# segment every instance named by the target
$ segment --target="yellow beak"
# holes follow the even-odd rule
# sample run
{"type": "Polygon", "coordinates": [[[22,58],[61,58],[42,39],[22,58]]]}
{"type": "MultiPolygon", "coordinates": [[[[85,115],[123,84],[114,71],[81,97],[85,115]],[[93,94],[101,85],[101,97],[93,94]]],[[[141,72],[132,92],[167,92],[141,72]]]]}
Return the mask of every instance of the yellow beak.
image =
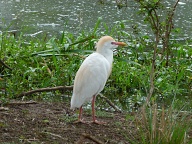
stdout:
{"type": "Polygon", "coordinates": [[[127,44],[123,42],[112,42],[112,44],[122,46],[126,46],[127,44]]]}

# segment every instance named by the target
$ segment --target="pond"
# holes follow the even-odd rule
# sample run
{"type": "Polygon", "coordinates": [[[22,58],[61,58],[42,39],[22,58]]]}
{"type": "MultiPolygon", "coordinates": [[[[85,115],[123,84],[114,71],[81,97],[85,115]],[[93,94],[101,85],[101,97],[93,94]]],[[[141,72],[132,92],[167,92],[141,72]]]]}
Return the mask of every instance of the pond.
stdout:
{"type": "MultiPolygon", "coordinates": [[[[131,31],[132,25],[137,24],[146,27],[142,22],[142,20],[137,13],[137,7],[135,7],[135,2],[132,0],[127,0],[128,7],[124,7],[120,9],[117,8],[115,0],[109,0],[104,4],[99,3],[99,0],[59,0],[55,1],[49,0],[1,0],[0,5],[1,12],[0,13],[0,31],[4,31],[8,27],[10,26],[9,30],[21,32],[26,36],[29,37],[41,36],[46,34],[49,36],[60,35],[64,31],[68,31],[72,33],[77,34],[83,30],[86,31],[91,31],[94,27],[99,17],[102,17],[102,22],[105,22],[110,28],[118,21],[127,20],[126,25],[127,31],[131,31]]],[[[175,27],[178,27],[182,29],[181,37],[190,37],[192,34],[192,15],[191,17],[192,9],[191,10],[192,0],[181,0],[176,11],[175,22],[175,27]]],[[[166,3],[171,3],[170,1],[166,3]]]]}

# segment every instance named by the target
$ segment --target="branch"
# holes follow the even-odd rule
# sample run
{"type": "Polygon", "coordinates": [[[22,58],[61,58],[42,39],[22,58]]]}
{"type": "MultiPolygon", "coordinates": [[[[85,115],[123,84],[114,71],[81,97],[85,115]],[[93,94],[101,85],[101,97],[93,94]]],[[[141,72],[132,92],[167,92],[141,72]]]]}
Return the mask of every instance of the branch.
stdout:
{"type": "Polygon", "coordinates": [[[11,68],[7,65],[0,59],[0,64],[1,64],[6,68],[10,70],[12,70],[12,68],[11,68]]]}
{"type": "MultiPolygon", "coordinates": [[[[153,16],[152,11],[154,11],[156,17],[156,11],[155,10],[153,10],[150,12],[150,17],[149,17],[151,19],[149,22],[150,22],[151,26],[154,27],[155,30],[155,35],[157,33],[157,30],[158,30],[158,23],[156,24],[156,22],[155,22],[155,17],[153,16]]],[[[157,18],[157,17],[156,18],[157,18]]]]}
{"type": "MultiPolygon", "coordinates": [[[[57,87],[39,88],[41,89],[32,90],[27,92],[23,92],[15,97],[18,98],[25,96],[31,95],[35,93],[42,92],[46,92],[60,90],[66,90],[64,91],[68,90],[72,91],[73,90],[73,86],[57,86],[57,87]]],[[[115,111],[120,112],[122,112],[119,108],[112,103],[109,99],[106,99],[108,98],[104,96],[100,93],[99,92],[99,96],[106,101],[109,105],[115,109],[115,111]]]]}
{"type": "Polygon", "coordinates": [[[35,101],[26,101],[28,102],[20,101],[15,101],[11,102],[5,103],[0,102],[0,106],[1,105],[3,104],[4,106],[13,105],[20,105],[33,104],[37,104],[37,102],[35,101]]]}
{"type": "Polygon", "coordinates": [[[153,55],[151,68],[150,73],[150,87],[146,102],[148,104],[149,104],[151,96],[153,95],[154,90],[155,86],[154,85],[155,75],[156,69],[155,68],[156,60],[157,50],[157,46],[159,42],[159,36],[160,35],[156,34],[156,41],[155,42],[153,55]]]}
{"type": "Polygon", "coordinates": [[[135,1],[138,2],[141,6],[143,8],[147,11],[148,15],[148,18],[151,20],[148,20],[153,29],[152,30],[156,33],[154,34],[159,33],[159,19],[156,11],[157,9],[158,4],[159,6],[160,0],[158,1],[153,5],[152,5],[149,3],[144,1],[138,0],[135,1]]]}
{"type": "MultiPolygon", "coordinates": [[[[168,66],[169,52],[168,43],[169,45],[169,39],[171,31],[172,30],[174,25],[173,24],[173,19],[174,13],[178,4],[179,0],[177,0],[175,4],[172,8],[170,12],[169,11],[168,16],[166,20],[165,31],[164,41],[162,53],[163,52],[164,54],[165,50],[167,51],[166,54],[166,66],[168,66]]],[[[163,60],[163,57],[162,58],[163,60]]]]}
{"type": "Polygon", "coordinates": [[[83,144],[84,139],[88,139],[98,144],[104,144],[104,143],[92,136],[88,134],[83,133],[81,138],[75,143],[78,144],[83,144]]]}
{"type": "MultiPolygon", "coordinates": [[[[4,107],[1,106],[0,109],[0,111],[8,111],[9,109],[10,108],[4,107]]],[[[1,103],[0,102],[0,104],[1,104],[1,103]]]]}
{"type": "Polygon", "coordinates": [[[173,12],[174,12],[178,4],[178,2],[181,0],[177,0],[174,6],[173,7],[173,12]]]}
{"type": "Polygon", "coordinates": [[[59,138],[65,141],[67,139],[65,139],[60,135],[49,132],[42,132],[44,133],[51,136],[58,138],[59,138]]]}
{"type": "Polygon", "coordinates": [[[50,91],[63,90],[72,90],[73,88],[73,86],[56,86],[58,87],[54,87],[48,88],[50,87],[46,88],[42,88],[34,90],[28,91],[29,92],[24,92],[16,96],[16,98],[18,98],[24,96],[30,95],[38,92],[46,92],[50,91]]]}
{"type": "Polygon", "coordinates": [[[121,114],[122,111],[118,108],[116,108],[118,107],[114,105],[108,98],[104,96],[100,93],[99,92],[99,96],[105,100],[106,100],[106,101],[109,105],[115,109],[115,111],[120,112],[121,114]]]}
{"type": "Polygon", "coordinates": [[[168,25],[167,30],[169,34],[170,34],[172,27],[172,22],[174,14],[175,11],[179,1],[181,0],[177,0],[171,11],[171,12],[168,17],[168,21],[167,19],[168,23],[170,23],[170,25],[166,24],[168,25]],[[168,30],[168,28],[169,28],[169,29],[168,30]]]}

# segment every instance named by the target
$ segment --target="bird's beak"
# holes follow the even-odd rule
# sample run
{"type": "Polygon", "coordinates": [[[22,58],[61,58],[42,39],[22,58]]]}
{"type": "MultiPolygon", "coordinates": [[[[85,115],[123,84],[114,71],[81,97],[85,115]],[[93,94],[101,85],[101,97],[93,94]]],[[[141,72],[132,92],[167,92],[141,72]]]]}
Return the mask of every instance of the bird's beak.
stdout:
{"type": "Polygon", "coordinates": [[[120,46],[126,46],[127,44],[123,42],[112,42],[112,44],[120,46]]]}

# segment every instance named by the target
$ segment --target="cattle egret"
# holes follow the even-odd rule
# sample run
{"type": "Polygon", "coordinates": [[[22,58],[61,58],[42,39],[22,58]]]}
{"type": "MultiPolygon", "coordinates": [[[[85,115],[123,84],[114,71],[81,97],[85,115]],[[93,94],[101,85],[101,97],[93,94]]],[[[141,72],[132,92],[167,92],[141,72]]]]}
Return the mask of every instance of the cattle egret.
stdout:
{"type": "Polygon", "coordinates": [[[92,118],[94,123],[100,124],[103,122],[98,122],[95,117],[95,110],[94,108],[96,96],[102,91],[108,78],[110,74],[112,69],[113,55],[113,50],[119,46],[125,46],[126,44],[122,42],[115,42],[115,41],[112,37],[108,36],[104,36],[102,37],[101,37],[96,45],[96,52],[95,52],[90,55],[84,60],[76,74],[74,84],[73,92],[71,100],[71,109],[78,108],[79,108],[79,113],[78,122],[84,122],[81,118],[82,112],[82,105],[86,102],[92,100],[92,118]]]}

